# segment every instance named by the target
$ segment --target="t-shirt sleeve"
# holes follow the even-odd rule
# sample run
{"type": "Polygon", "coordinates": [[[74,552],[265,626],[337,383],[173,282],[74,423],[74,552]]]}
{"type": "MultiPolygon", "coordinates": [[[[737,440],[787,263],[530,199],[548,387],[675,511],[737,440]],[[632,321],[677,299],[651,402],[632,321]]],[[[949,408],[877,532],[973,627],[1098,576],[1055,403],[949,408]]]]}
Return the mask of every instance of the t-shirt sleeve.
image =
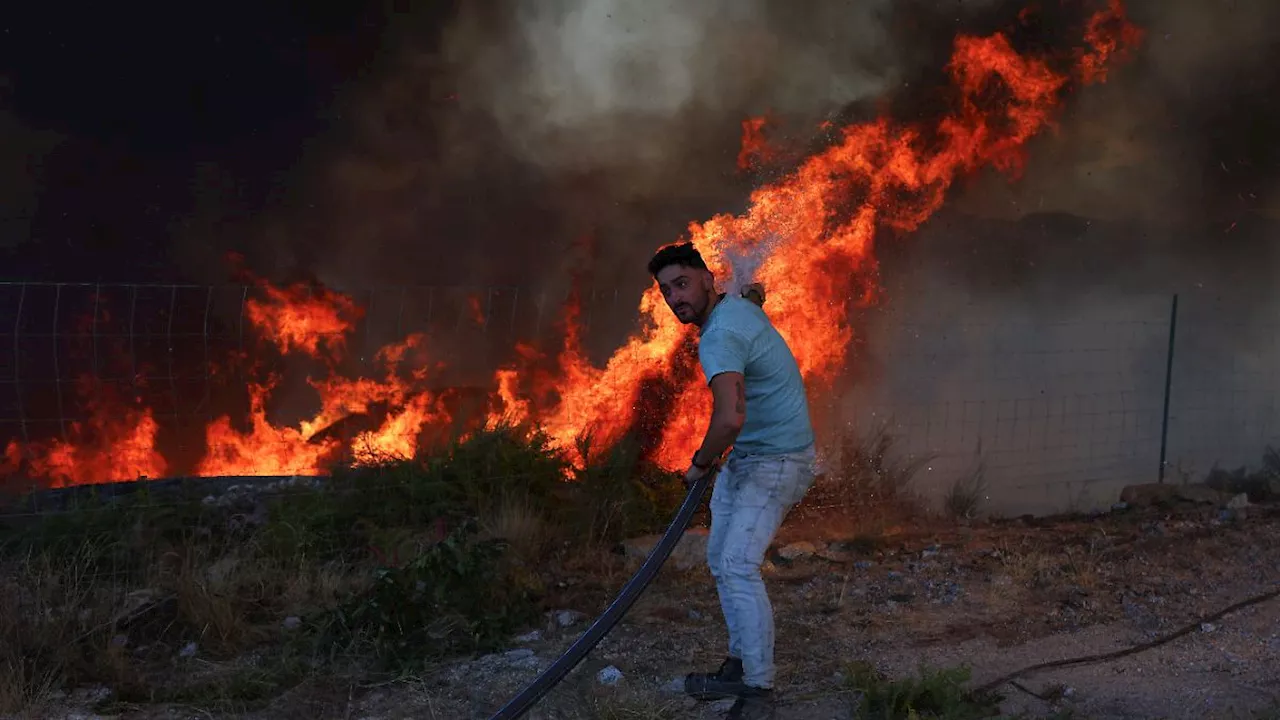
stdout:
{"type": "Polygon", "coordinates": [[[699,342],[698,351],[705,378],[708,384],[715,376],[724,372],[734,372],[743,373],[747,362],[749,345],[748,339],[740,333],[729,329],[719,328],[704,335],[699,342]]]}

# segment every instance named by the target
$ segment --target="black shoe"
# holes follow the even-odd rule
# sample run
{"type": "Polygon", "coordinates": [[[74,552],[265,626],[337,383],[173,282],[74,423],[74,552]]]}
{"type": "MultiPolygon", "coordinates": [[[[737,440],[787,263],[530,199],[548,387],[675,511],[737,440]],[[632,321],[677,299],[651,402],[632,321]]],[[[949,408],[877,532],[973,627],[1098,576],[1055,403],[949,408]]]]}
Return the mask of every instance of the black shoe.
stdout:
{"type": "Polygon", "coordinates": [[[743,681],[744,672],[741,659],[727,657],[715,673],[691,673],[686,676],[684,685],[686,693],[698,700],[708,700],[739,696],[747,687],[743,681]]]}
{"type": "Polygon", "coordinates": [[[725,716],[726,720],[772,720],[775,716],[775,704],[772,690],[768,689],[745,686],[745,690],[739,694],[737,700],[725,716]]]}

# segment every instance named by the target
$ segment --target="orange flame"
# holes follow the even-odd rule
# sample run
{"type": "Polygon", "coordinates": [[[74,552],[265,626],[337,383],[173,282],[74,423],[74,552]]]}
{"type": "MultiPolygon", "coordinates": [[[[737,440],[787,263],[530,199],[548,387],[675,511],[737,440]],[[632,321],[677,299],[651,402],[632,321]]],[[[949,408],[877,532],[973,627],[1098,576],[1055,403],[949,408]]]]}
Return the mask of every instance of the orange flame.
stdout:
{"type": "Polygon", "coordinates": [[[306,434],[295,428],[273,426],[267,418],[266,405],[274,380],[264,384],[254,384],[249,387],[251,401],[250,414],[250,430],[242,433],[233,427],[230,418],[224,416],[211,422],[206,429],[207,454],[197,466],[195,473],[202,476],[272,475],[318,474],[326,459],[339,450],[336,439],[325,439],[318,443],[309,443],[306,434]]]}
{"type": "Polygon", "coordinates": [[[770,124],[768,118],[762,116],[742,120],[742,132],[741,145],[737,160],[737,167],[742,171],[748,171],[754,168],[772,161],[774,157],[774,151],[767,141],[764,130],[770,124]]]}
{"type": "Polygon", "coordinates": [[[449,421],[430,393],[415,387],[426,379],[427,367],[416,367],[405,380],[396,372],[410,350],[422,351],[425,339],[417,334],[381,349],[375,359],[385,367],[385,379],[360,378],[352,379],[335,375],[320,380],[307,379],[320,396],[320,409],[311,419],[301,421],[297,427],[279,427],[269,422],[265,406],[278,377],[250,387],[250,428],[244,432],[236,431],[228,417],[216,419],[206,430],[207,455],[197,467],[197,475],[318,474],[331,464],[346,446],[350,459],[357,464],[375,462],[381,459],[413,457],[420,433],[427,424],[449,421]],[[348,418],[381,416],[378,427],[357,433],[347,444],[326,432],[348,418]]]}
{"type": "Polygon", "coordinates": [[[25,458],[27,475],[49,479],[53,487],[164,477],[167,469],[167,462],[154,448],[159,427],[150,409],[120,402],[89,378],[84,376],[78,383],[78,392],[89,399],[89,417],[87,422],[70,422],[66,438],[22,446],[15,439],[6,445],[3,463],[0,468],[5,474],[18,472],[25,458]]]}
{"type": "MultiPolygon", "coordinates": [[[[762,261],[753,279],[768,287],[768,313],[794,352],[811,389],[834,380],[853,337],[846,315],[850,302],[873,302],[876,265],[873,250],[877,231],[913,232],[939,208],[955,179],[988,165],[1015,175],[1022,169],[1024,143],[1048,125],[1070,76],[1054,72],[1044,60],[1018,55],[1003,34],[983,38],[959,37],[948,69],[958,95],[957,109],[932,127],[904,125],[886,119],[846,127],[839,142],[810,158],[783,180],[754,191],[749,210],[741,216],[721,215],[689,227],[689,236],[719,278],[730,273],[734,257],[754,255],[762,261]]],[[[540,419],[560,442],[590,427],[613,440],[636,421],[636,391],[644,377],[668,375],[685,332],[666,307],[653,285],[640,301],[641,326],[600,370],[586,364],[568,341],[560,359],[565,372],[559,387],[560,403],[540,419]]],[[[711,412],[701,376],[694,376],[675,400],[655,459],[670,469],[682,467],[696,448],[711,412]]],[[[1075,72],[1084,83],[1104,80],[1101,69],[1111,55],[1137,41],[1140,33],[1126,22],[1120,0],[1089,20],[1086,40],[1094,49],[1078,54],[1075,72]]],[[[752,132],[754,120],[743,126],[752,132]]]]}
{"type": "Polygon", "coordinates": [[[1085,83],[1105,82],[1108,70],[1107,63],[1112,55],[1124,52],[1139,45],[1145,37],[1145,32],[1127,21],[1121,0],[1109,0],[1108,9],[1091,17],[1086,27],[1085,36],[1086,42],[1095,49],[1091,52],[1082,50],[1079,56],[1079,66],[1082,79],[1085,83]]]}
{"type": "MultiPolygon", "coordinates": [[[[380,349],[374,360],[385,368],[385,379],[361,378],[352,379],[335,374],[321,379],[308,378],[308,383],[320,397],[320,408],[311,419],[300,421],[296,427],[278,427],[267,419],[267,403],[278,377],[250,387],[249,430],[237,431],[228,417],[219,418],[206,427],[206,457],[197,465],[197,475],[319,474],[345,450],[352,462],[366,463],[389,457],[412,457],[420,433],[427,424],[448,420],[429,393],[417,387],[426,379],[428,368],[420,363],[405,379],[397,371],[412,351],[423,358],[425,337],[416,334],[380,349]],[[376,428],[360,431],[346,443],[326,431],[350,418],[363,416],[366,423],[379,414],[382,418],[376,428]]],[[[345,347],[346,336],[364,312],[350,297],[324,288],[313,289],[298,285],[280,290],[260,281],[266,300],[247,302],[248,316],[262,337],[285,353],[296,352],[333,361],[345,347]]]]}
{"type": "Polygon", "coordinates": [[[265,301],[251,299],[246,302],[245,309],[249,320],[285,354],[296,351],[318,358],[322,344],[332,354],[341,354],[345,349],[345,336],[362,316],[363,310],[349,297],[324,288],[310,288],[299,283],[285,288],[277,288],[259,280],[258,286],[268,296],[265,301]]]}
{"type": "Polygon", "coordinates": [[[529,401],[519,397],[518,391],[519,373],[516,369],[501,369],[496,372],[495,378],[498,386],[496,391],[499,408],[490,412],[487,423],[490,427],[504,421],[513,425],[518,425],[527,421],[531,414],[531,405],[529,401]]]}

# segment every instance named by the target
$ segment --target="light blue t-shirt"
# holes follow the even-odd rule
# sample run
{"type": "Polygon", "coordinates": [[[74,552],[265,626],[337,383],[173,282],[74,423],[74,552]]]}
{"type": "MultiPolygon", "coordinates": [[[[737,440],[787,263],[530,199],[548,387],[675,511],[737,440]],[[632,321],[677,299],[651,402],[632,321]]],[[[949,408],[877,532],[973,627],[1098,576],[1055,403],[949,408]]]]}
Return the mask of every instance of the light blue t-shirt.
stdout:
{"type": "Polygon", "coordinates": [[[762,309],[749,300],[727,293],[718,303],[701,329],[698,350],[700,362],[708,384],[718,374],[728,371],[743,373],[745,379],[746,413],[745,423],[734,444],[733,454],[782,454],[804,450],[814,443],[814,438],[803,380],[793,354],[762,309]]]}

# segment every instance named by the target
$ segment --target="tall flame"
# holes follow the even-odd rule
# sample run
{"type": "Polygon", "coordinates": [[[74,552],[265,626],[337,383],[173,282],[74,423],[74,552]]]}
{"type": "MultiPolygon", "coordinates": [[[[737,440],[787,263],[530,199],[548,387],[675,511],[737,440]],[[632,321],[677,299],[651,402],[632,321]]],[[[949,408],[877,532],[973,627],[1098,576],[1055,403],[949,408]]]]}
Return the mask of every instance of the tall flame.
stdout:
{"type": "MultiPolygon", "coordinates": [[[[1002,33],[982,38],[959,36],[948,69],[957,94],[956,109],[929,128],[883,120],[845,127],[838,142],[807,160],[785,178],[752,193],[750,209],[742,215],[720,215],[689,227],[689,237],[719,278],[729,274],[733,257],[752,256],[761,261],[754,279],[767,287],[769,315],[794,352],[804,376],[812,386],[831,382],[841,367],[853,336],[847,315],[850,301],[874,302],[874,242],[879,231],[911,232],[938,210],[955,179],[989,165],[1015,175],[1021,169],[1026,141],[1049,125],[1069,75],[1055,72],[1044,60],[1019,55],[1002,33]]],[[[685,333],[652,285],[640,301],[641,328],[600,369],[584,366],[572,346],[561,355],[566,371],[559,386],[560,402],[541,419],[559,440],[590,428],[614,440],[637,422],[637,391],[644,377],[668,376],[685,333]]],[[[670,468],[681,467],[696,448],[711,411],[701,377],[690,378],[671,406],[656,460],[670,468]]],[[[1092,48],[1078,53],[1073,73],[1084,83],[1104,81],[1107,59],[1141,40],[1141,31],[1127,22],[1120,0],[1115,0],[1088,21],[1085,40],[1092,48]]],[[[760,127],[752,122],[745,128],[750,139],[760,127]]]]}

